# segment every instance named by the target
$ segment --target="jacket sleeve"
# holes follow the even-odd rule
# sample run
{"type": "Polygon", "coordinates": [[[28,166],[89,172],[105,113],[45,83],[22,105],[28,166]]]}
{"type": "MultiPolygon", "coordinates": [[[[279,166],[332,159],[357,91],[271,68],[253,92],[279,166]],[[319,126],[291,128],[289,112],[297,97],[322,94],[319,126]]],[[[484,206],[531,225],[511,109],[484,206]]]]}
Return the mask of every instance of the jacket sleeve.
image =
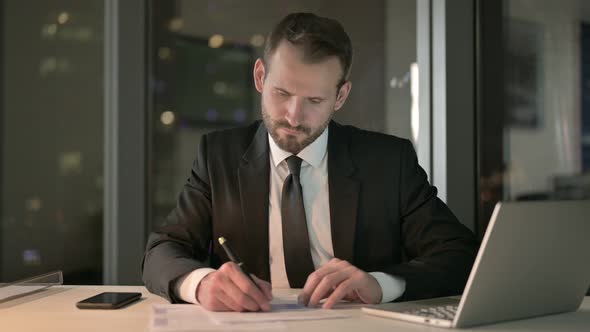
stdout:
{"type": "Polygon", "coordinates": [[[196,269],[209,266],[208,262],[209,248],[212,236],[211,215],[211,193],[207,157],[207,139],[204,135],[200,142],[198,151],[189,176],[178,198],[176,206],[168,216],[164,226],[151,233],[148,239],[142,265],[142,278],[148,290],[153,293],[166,298],[173,303],[182,301],[174,293],[174,283],[180,277],[196,269]]]}
{"type": "Polygon", "coordinates": [[[418,164],[416,154],[410,142],[405,140],[401,162],[401,192],[400,196],[401,216],[401,227],[403,247],[406,258],[402,264],[392,266],[383,271],[404,278],[406,282],[406,288],[404,294],[396,300],[403,301],[461,294],[465,285],[474,260],[477,248],[477,242],[474,235],[468,228],[461,224],[445,203],[438,198],[436,188],[428,183],[426,173],[418,164]]]}

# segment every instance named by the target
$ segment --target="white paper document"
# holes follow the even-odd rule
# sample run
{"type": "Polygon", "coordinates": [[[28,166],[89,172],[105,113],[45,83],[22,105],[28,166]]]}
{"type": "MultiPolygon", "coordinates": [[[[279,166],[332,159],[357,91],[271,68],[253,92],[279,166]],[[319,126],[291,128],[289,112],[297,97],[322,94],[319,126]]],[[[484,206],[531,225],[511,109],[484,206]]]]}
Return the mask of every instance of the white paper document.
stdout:
{"type": "Polygon", "coordinates": [[[346,318],[350,316],[336,310],[326,310],[319,308],[309,308],[296,303],[296,297],[276,297],[271,303],[271,312],[247,312],[243,313],[233,312],[211,312],[198,305],[184,304],[153,305],[150,320],[149,330],[155,332],[165,332],[199,330],[278,330],[286,328],[285,321],[302,320],[336,319],[346,318]]]}
{"type": "Polygon", "coordinates": [[[234,325],[236,324],[220,324],[211,320],[208,315],[206,310],[199,305],[187,304],[170,304],[168,305],[153,305],[149,326],[149,330],[155,332],[197,331],[200,330],[224,330],[228,331],[243,330],[269,330],[267,329],[279,330],[285,328],[285,324],[281,322],[268,322],[234,325]]]}
{"type": "Polygon", "coordinates": [[[311,320],[328,319],[345,318],[349,316],[337,311],[315,308],[310,308],[294,303],[283,303],[279,304],[272,304],[270,312],[247,312],[243,313],[233,312],[216,312],[206,311],[212,321],[221,324],[235,324],[244,323],[267,322],[302,320],[311,320]]]}

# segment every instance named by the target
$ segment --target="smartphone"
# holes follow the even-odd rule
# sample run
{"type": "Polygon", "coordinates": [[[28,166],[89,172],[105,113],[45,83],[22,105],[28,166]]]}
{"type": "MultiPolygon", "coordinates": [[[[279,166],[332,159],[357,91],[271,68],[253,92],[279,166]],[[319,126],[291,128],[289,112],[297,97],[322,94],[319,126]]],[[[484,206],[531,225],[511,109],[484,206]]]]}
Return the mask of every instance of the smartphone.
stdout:
{"type": "Polygon", "coordinates": [[[117,309],[140,299],[141,297],[141,293],[135,292],[104,292],[97,295],[88,298],[83,300],[76,303],[76,307],[80,309],[117,309]]]}

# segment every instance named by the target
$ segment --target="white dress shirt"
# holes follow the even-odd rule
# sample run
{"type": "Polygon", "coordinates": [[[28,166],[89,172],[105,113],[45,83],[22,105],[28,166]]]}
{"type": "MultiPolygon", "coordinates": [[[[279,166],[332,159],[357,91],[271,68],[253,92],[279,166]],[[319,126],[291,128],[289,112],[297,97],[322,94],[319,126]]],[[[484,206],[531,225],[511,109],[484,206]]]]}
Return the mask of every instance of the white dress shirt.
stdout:
{"type": "MultiPolygon", "coordinates": [[[[302,159],[300,178],[303,192],[303,198],[308,229],[312,260],[316,269],[331,260],[334,256],[331,234],[328,177],[328,153],[327,149],[328,133],[327,127],[322,134],[311,144],[304,148],[297,156],[302,159]]],[[[285,159],[292,154],[279,148],[269,134],[270,158],[269,232],[269,258],[271,283],[273,288],[289,288],[285,265],[282,234],[281,197],[283,183],[289,172],[287,164],[285,159]]],[[[192,303],[199,303],[196,299],[196,290],[202,278],[215,269],[202,268],[193,271],[178,280],[175,286],[176,293],[182,300],[192,303]]],[[[377,280],[382,290],[382,302],[389,302],[401,296],[405,290],[405,281],[401,278],[380,272],[369,272],[377,280]]]]}

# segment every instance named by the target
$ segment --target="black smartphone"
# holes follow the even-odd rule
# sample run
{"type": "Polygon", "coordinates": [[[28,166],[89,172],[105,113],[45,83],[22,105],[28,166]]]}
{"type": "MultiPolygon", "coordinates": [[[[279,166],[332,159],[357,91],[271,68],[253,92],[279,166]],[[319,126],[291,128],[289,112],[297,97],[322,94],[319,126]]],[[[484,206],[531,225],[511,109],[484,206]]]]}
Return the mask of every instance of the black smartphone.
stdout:
{"type": "Polygon", "coordinates": [[[104,292],[97,295],[88,298],[83,300],[76,303],[76,307],[80,309],[117,309],[140,299],[141,297],[141,293],[135,292],[104,292]]]}

